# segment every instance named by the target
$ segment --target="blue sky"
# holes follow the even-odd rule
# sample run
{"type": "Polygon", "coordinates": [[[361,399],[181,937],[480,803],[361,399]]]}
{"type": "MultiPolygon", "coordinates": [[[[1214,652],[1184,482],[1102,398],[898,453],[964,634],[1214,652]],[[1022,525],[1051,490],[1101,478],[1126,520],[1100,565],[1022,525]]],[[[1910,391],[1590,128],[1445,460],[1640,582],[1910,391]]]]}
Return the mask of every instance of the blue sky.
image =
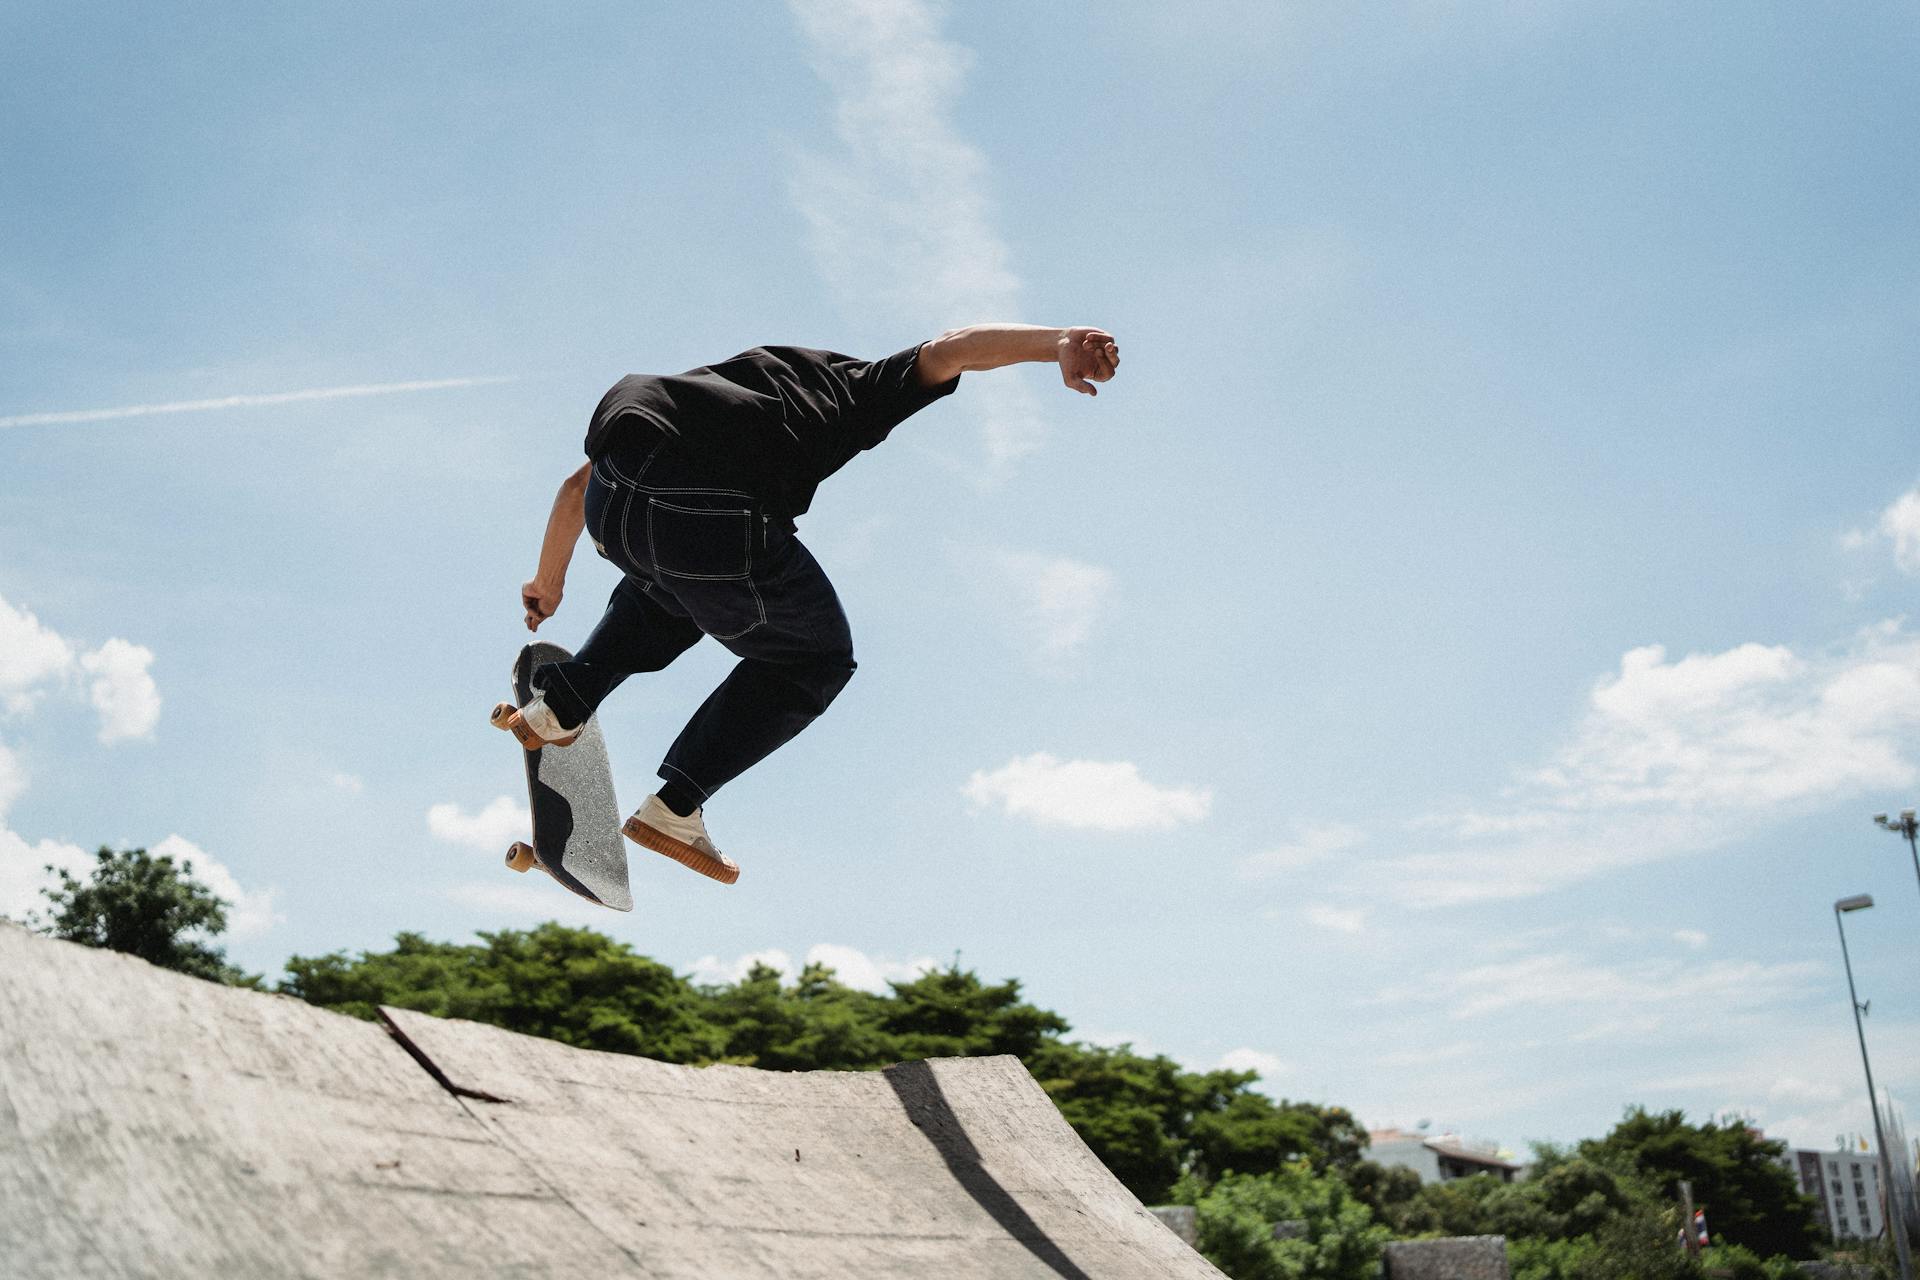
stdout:
{"type": "MultiPolygon", "coordinates": [[[[1273,1094],[1340,1102],[1379,1126],[1426,1120],[1512,1145],[1601,1133],[1628,1103],[1741,1113],[1802,1144],[1869,1129],[1829,904],[1866,890],[1880,905],[1849,920],[1879,1078],[1901,1099],[1920,1097],[1920,892],[1902,847],[1867,818],[1920,800],[1920,410],[1916,18],[1907,6],[1114,4],[1089,12],[896,0],[725,6],[471,6],[11,5],[0,27],[0,912],[32,904],[40,865],[110,842],[187,851],[238,904],[230,951],[242,964],[560,919],[592,924],[700,977],[821,955],[865,985],[952,957],[1067,1014],[1083,1037],[1260,1071],[1273,1094]],[[522,640],[517,593],[594,401],[622,373],[678,370],[769,341],[877,354],[985,318],[1107,326],[1123,346],[1122,375],[1089,400],[1039,366],[975,376],[828,483],[800,529],[841,589],[862,668],[828,716],[710,806],[714,837],[745,869],[732,889],[635,852],[635,913],[604,913],[499,865],[524,823],[519,760],[484,720],[522,640]]],[[[729,661],[709,644],[603,709],[622,802],[637,806],[667,743],[729,661]]],[[[586,553],[545,636],[577,645],[614,580],[586,553]]]]}

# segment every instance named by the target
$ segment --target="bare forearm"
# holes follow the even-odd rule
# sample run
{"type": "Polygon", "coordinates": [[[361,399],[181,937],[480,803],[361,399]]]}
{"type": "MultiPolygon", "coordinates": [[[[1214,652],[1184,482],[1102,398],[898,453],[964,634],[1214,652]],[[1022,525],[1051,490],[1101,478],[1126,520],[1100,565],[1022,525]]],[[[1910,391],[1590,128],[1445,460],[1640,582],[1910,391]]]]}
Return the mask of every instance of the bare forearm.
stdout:
{"type": "Polygon", "coordinates": [[[1066,330],[1056,327],[1006,323],[986,323],[947,331],[934,340],[922,354],[924,360],[931,351],[943,367],[959,372],[982,371],[1023,362],[1050,362],[1058,359],[1060,342],[1066,330]]]}
{"type": "Polygon", "coordinates": [[[589,471],[589,466],[583,466],[562,484],[555,499],[543,539],[535,576],[522,585],[521,598],[528,630],[534,630],[557,610],[563,596],[564,582],[574,547],[584,527],[584,497],[589,471]]]}
{"type": "Polygon", "coordinates": [[[541,547],[535,581],[558,588],[563,585],[575,546],[584,527],[584,495],[588,470],[584,467],[564,481],[555,498],[541,547]]]}
{"type": "Polygon", "coordinates": [[[1092,383],[1110,381],[1118,364],[1118,347],[1109,333],[1089,326],[1064,328],[1010,323],[986,323],[950,330],[921,346],[916,367],[920,385],[935,388],[965,372],[987,370],[1018,363],[1035,362],[1057,363],[1066,386],[1085,395],[1097,394],[1092,383]]]}

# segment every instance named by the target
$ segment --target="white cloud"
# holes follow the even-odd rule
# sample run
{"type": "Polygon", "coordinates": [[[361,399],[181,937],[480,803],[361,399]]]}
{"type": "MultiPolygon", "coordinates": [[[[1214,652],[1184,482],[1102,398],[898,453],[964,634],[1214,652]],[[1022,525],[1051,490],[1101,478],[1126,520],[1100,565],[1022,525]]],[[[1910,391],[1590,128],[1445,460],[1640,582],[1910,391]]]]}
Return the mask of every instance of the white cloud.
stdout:
{"type": "Polygon", "coordinates": [[[159,721],[161,697],[149,671],[155,656],[150,649],[116,637],[95,649],[77,656],[74,644],[40,622],[32,613],[0,599],[0,707],[13,714],[27,713],[48,689],[84,681],[89,701],[100,717],[99,741],[110,743],[148,736],[159,721]]]}
{"type": "MultiPolygon", "coordinates": [[[[160,697],[147,669],[153,660],[152,651],[115,638],[89,653],[77,656],[74,644],[39,621],[31,612],[0,598],[0,710],[17,717],[32,712],[43,694],[55,689],[73,690],[77,679],[86,679],[89,698],[101,717],[100,740],[108,743],[151,733],[159,715],[160,697]]],[[[42,891],[55,881],[44,868],[50,865],[84,879],[94,863],[91,854],[75,845],[52,839],[29,840],[0,822],[0,915],[19,917],[47,906],[42,891]]],[[[0,742],[0,821],[26,788],[28,778],[19,758],[0,742]]]]}
{"type": "Polygon", "coordinates": [[[1360,908],[1341,908],[1326,904],[1313,904],[1306,908],[1304,915],[1308,922],[1318,927],[1342,933],[1359,934],[1366,928],[1367,912],[1360,908]]]}
{"type": "Polygon", "coordinates": [[[775,947],[747,953],[730,962],[723,961],[714,955],[706,955],[695,961],[690,968],[689,976],[694,983],[702,985],[729,985],[739,982],[757,965],[764,965],[779,971],[783,981],[791,981],[798,973],[789,953],[775,947]]]}
{"type": "Polygon", "coordinates": [[[80,659],[80,668],[88,678],[89,698],[100,718],[99,740],[106,743],[148,736],[160,717],[161,697],[149,670],[155,656],[151,650],[115,637],[80,659]]]}
{"type": "Polygon", "coordinates": [[[1681,929],[1673,932],[1672,936],[1675,940],[1692,949],[1698,950],[1703,949],[1708,945],[1709,937],[1705,932],[1692,929],[1681,929]]]}
{"type": "Polygon", "coordinates": [[[334,772],[330,778],[331,784],[337,789],[351,795],[360,795],[364,789],[364,780],[356,775],[344,772],[334,772]]]}
{"type": "Polygon", "coordinates": [[[476,813],[468,814],[457,804],[449,802],[432,805],[427,814],[427,825],[432,836],[439,840],[488,852],[501,853],[512,843],[530,839],[531,817],[529,810],[509,797],[500,795],[476,813]]]}
{"type": "Polygon", "coordinates": [[[71,844],[45,839],[32,843],[0,824],[0,917],[21,919],[48,906],[41,891],[55,882],[55,877],[43,869],[50,865],[84,880],[94,863],[90,852],[71,844]]]}
{"type": "Polygon", "coordinates": [[[4,744],[0,742],[0,819],[4,817],[13,800],[26,790],[26,775],[17,758],[4,744]]]}
{"type": "Polygon", "coordinates": [[[1243,878],[1254,879],[1280,875],[1305,868],[1357,847],[1365,842],[1365,834],[1354,827],[1336,824],[1325,824],[1304,829],[1295,840],[1245,857],[1237,865],[1243,878]]]}
{"type": "Polygon", "coordinates": [[[245,394],[198,400],[131,405],[113,408],[32,413],[0,417],[0,428],[83,423],[167,414],[277,405],[296,402],[319,401],[491,385],[513,380],[508,377],[492,376],[329,387],[263,394],[245,394]]]}
{"type": "Polygon", "coordinates": [[[65,678],[75,664],[74,654],[68,642],[43,624],[30,612],[16,608],[0,597],[0,705],[10,712],[19,713],[30,709],[39,687],[48,682],[65,678]]]}
{"type": "MultiPolygon", "coordinates": [[[[971,53],[942,38],[937,10],[920,0],[789,0],[816,71],[832,93],[834,132],[839,145],[834,153],[795,156],[789,189],[806,224],[818,266],[851,309],[866,314],[876,311],[930,333],[965,322],[1018,315],[1021,283],[1010,266],[1011,251],[995,229],[984,154],[961,137],[952,121],[971,53]]],[[[1030,396],[1017,380],[988,378],[970,399],[985,412],[985,445],[990,462],[1001,466],[1038,447],[1041,426],[1030,396]]]]}
{"type": "Polygon", "coordinates": [[[1907,574],[1920,574],[1920,485],[1897,498],[1882,512],[1877,525],[1877,532],[1892,543],[1896,565],[1907,574]]]}
{"type": "Polygon", "coordinates": [[[877,994],[887,991],[889,982],[907,982],[940,966],[933,957],[924,956],[902,961],[870,956],[855,948],[841,944],[821,943],[809,948],[806,957],[807,964],[822,964],[832,969],[840,982],[847,986],[877,994]]]}
{"type": "Polygon", "coordinates": [[[1287,1071],[1286,1063],[1273,1054],[1242,1046],[1223,1054],[1219,1064],[1220,1069],[1238,1072],[1252,1071],[1264,1079],[1272,1079],[1287,1071]]]}
{"type": "Polygon", "coordinates": [[[1185,786],[1161,787],[1146,781],[1131,761],[1063,760],[1044,752],[1016,758],[993,771],[976,771],[964,786],[964,794],[976,808],[998,807],[1010,816],[1027,818],[1043,826],[1110,831],[1162,831],[1205,819],[1213,803],[1210,789],[1185,786]]]}
{"type": "Polygon", "coordinates": [[[1920,776],[1920,641],[1890,622],[1868,630],[1837,651],[1802,655],[1786,647],[1752,644],[1671,660],[1659,645],[1627,651],[1617,672],[1595,685],[1586,715],[1569,742],[1546,766],[1527,773],[1494,807],[1427,819],[1415,825],[1425,846],[1409,856],[1368,864],[1361,878],[1398,901],[1416,905],[1448,905],[1523,897],[1563,887],[1617,868],[1717,847],[1781,818],[1839,800],[1911,787],[1920,776]]]}
{"type": "Polygon", "coordinates": [[[285,916],[275,910],[274,904],[277,893],[275,889],[251,890],[244,889],[229,869],[197,845],[177,834],[171,834],[148,849],[152,855],[170,857],[178,864],[191,864],[194,877],[228,903],[227,934],[237,938],[257,937],[285,920],[285,916]]]}
{"type": "Polygon", "coordinates": [[[703,956],[690,966],[689,977],[701,985],[729,985],[741,981],[757,963],[778,970],[783,982],[792,983],[806,965],[822,964],[833,971],[837,980],[845,986],[878,994],[888,991],[888,982],[905,982],[938,968],[940,963],[928,955],[904,961],[874,956],[844,944],[818,943],[808,949],[801,964],[796,965],[790,953],[776,947],[750,952],[727,962],[714,955],[703,956]]]}

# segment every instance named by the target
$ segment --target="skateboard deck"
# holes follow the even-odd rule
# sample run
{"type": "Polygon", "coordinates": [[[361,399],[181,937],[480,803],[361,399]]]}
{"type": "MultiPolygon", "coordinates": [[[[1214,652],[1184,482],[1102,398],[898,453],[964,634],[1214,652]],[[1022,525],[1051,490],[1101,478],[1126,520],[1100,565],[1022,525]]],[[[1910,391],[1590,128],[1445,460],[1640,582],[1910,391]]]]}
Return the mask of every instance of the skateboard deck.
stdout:
{"type": "MultiPolygon", "coordinates": [[[[537,866],[569,890],[597,904],[619,911],[632,911],[625,843],[604,740],[596,716],[588,718],[578,739],[566,747],[551,745],[532,752],[515,745],[524,758],[533,828],[531,845],[516,842],[507,852],[508,867],[523,872],[537,866]]],[[[567,660],[573,655],[558,645],[537,641],[522,648],[511,674],[515,706],[525,706],[534,695],[531,678],[536,665],[567,660]]]]}

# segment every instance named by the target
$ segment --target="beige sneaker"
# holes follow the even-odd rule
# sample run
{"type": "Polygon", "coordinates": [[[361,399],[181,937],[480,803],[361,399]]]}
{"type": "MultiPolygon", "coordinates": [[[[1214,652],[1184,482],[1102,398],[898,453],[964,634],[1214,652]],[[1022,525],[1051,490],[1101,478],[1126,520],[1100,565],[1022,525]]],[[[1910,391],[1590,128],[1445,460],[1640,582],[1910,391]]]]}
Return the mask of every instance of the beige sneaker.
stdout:
{"type": "Polygon", "coordinates": [[[544,694],[538,693],[522,708],[506,702],[498,703],[490,714],[490,723],[513,734],[527,751],[536,751],[547,745],[563,747],[570,745],[580,737],[581,729],[567,730],[560,726],[553,712],[544,704],[544,694]]]}
{"type": "Polygon", "coordinates": [[[737,881],[740,871],[738,865],[719,851],[709,838],[699,808],[685,818],[675,814],[653,794],[623,825],[623,834],[628,838],[723,883],[731,884],[737,881]]]}

